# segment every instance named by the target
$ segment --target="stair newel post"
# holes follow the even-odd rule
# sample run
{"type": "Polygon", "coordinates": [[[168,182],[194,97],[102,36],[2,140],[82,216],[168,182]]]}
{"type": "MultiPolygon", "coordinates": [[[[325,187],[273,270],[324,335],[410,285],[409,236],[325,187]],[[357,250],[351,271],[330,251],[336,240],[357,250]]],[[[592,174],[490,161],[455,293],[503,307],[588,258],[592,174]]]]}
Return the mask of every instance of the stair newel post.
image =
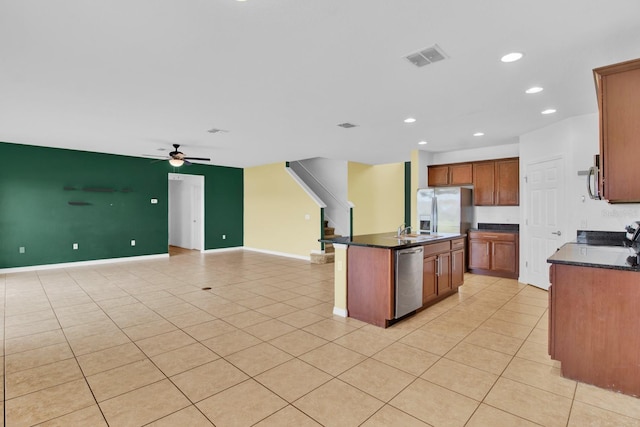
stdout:
{"type": "MultiPolygon", "coordinates": [[[[320,236],[323,241],[325,237],[325,233],[324,214],[324,208],[320,208],[320,236]]],[[[325,243],[321,241],[321,250],[324,251],[325,249],[325,243]]]]}
{"type": "Polygon", "coordinates": [[[349,210],[349,238],[352,239],[353,237],[353,207],[350,207],[349,210]]]}

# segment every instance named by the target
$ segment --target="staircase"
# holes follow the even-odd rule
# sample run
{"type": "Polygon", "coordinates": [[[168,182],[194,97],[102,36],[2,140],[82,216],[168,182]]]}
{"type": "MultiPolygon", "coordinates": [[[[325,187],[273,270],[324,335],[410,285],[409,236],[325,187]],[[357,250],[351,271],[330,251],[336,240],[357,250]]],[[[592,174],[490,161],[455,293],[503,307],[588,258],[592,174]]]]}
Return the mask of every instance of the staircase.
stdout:
{"type": "MultiPolygon", "coordinates": [[[[312,263],[316,264],[320,264],[333,263],[335,254],[334,255],[335,250],[332,243],[325,243],[324,253],[312,253],[310,259],[312,263]]],[[[335,234],[335,227],[328,227],[328,222],[326,219],[324,222],[324,239],[332,239],[341,236],[335,234]]]]}

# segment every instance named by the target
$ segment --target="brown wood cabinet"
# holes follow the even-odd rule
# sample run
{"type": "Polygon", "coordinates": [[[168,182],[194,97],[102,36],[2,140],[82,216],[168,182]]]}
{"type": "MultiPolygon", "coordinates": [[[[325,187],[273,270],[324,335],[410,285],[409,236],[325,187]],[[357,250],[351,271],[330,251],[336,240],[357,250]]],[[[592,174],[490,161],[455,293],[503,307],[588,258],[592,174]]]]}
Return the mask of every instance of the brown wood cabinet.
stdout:
{"type": "Polygon", "coordinates": [[[463,163],[459,164],[434,166],[428,166],[428,185],[431,186],[468,185],[472,185],[473,172],[472,163],[463,163]]]}
{"type": "Polygon", "coordinates": [[[450,241],[425,246],[423,269],[423,306],[425,306],[430,302],[439,300],[451,294],[456,292],[458,287],[463,284],[465,267],[464,262],[464,253],[465,243],[463,238],[450,241]]]}
{"type": "Polygon", "coordinates": [[[394,303],[395,284],[393,251],[389,249],[357,246],[349,246],[347,254],[348,265],[347,270],[347,307],[349,316],[385,328],[388,320],[393,319],[395,310],[394,303]]]}
{"type": "Polygon", "coordinates": [[[640,299],[639,272],[587,267],[561,264],[552,264],[550,271],[551,286],[549,290],[549,353],[552,359],[561,361],[561,373],[565,377],[634,396],[640,396],[640,336],[636,326],[640,324],[640,299]]]}
{"type": "Polygon", "coordinates": [[[474,205],[479,206],[515,206],[519,205],[519,158],[509,158],[483,162],[477,162],[473,164],[474,205]]]}
{"type": "Polygon", "coordinates": [[[456,289],[463,284],[464,280],[465,264],[465,243],[464,239],[456,239],[451,242],[452,249],[451,256],[451,283],[452,289],[456,289]]]}
{"type": "Polygon", "coordinates": [[[495,163],[495,205],[502,206],[515,206],[519,205],[519,158],[512,159],[498,160],[495,163]]]}
{"type": "Polygon", "coordinates": [[[464,163],[430,166],[428,168],[428,186],[473,185],[474,206],[519,206],[519,158],[508,158],[504,159],[464,163]]]}
{"type": "Polygon", "coordinates": [[[600,133],[600,186],[602,193],[602,197],[611,203],[640,202],[640,167],[638,167],[637,154],[640,143],[640,78],[640,59],[621,63],[595,69],[594,73],[599,109],[600,133]]]}
{"type": "Polygon", "coordinates": [[[518,233],[508,232],[469,231],[468,235],[469,245],[469,270],[471,273],[511,278],[518,278],[519,266],[519,250],[518,233]]]}
{"type": "Polygon", "coordinates": [[[474,205],[479,206],[490,206],[495,204],[495,162],[491,161],[489,162],[479,162],[473,164],[473,176],[474,192],[473,190],[474,205]]]}

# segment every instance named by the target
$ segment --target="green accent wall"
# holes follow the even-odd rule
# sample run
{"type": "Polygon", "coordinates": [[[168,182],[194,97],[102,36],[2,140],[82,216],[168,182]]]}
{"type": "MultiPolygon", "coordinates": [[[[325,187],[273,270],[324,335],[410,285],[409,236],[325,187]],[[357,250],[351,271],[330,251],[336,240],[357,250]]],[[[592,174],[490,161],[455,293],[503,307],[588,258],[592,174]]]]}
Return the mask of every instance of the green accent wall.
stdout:
{"type": "MultiPolygon", "coordinates": [[[[405,212],[404,217],[404,222],[406,226],[411,225],[411,202],[412,198],[411,189],[411,162],[405,162],[404,179],[404,208],[405,212]]],[[[415,230],[410,230],[413,232],[415,230]]]]}
{"type": "Polygon", "coordinates": [[[0,143],[0,155],[6,162],[0,169],[0,268],[6,268],[168,253],[168,172],[205,175],[205,248],[210,249],[243,246],[243,169],[204,165],[196,165],[173,168],[166,162],[153,162],[151,159],[5,143],[0,143]],[[151,198],[158,199],[158,204],[151,204],[151,198]],[[78,243],[78,250],[73,250],[72,243],[78,243]],[[227,234],[227,240],[221,240],[221,234],[227,234]],[[25,247],[25,252],[20,254],[19,247],[25,247]],[[135,246],[130,245],[131,240],[137,241],[135,246]]]}

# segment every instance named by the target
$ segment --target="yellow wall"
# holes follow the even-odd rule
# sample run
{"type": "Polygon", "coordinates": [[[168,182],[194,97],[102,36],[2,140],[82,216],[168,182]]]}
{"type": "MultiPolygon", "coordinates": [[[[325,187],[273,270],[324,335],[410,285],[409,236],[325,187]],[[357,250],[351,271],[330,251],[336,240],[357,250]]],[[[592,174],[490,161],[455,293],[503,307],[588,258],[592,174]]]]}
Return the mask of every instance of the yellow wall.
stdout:
{"type": "Polygon", "coordinates": [[[320,208],[287,172],[284,163],[278,163],[244,169],[244,247],[282,253],[305,257],[309,257],[312,250],[320,250],[321,246],[318,240],[320,236],[320,208]],[[305,215],[309,215],[309,220],[305,219],[305,215]]]}
{"type": "Polygon", "coordinates": [[[353,210],[353,234],[357,235],[390,232],[396,231],[399,225],[404,222],[404,163],[397,163],[382,165],[371,165],[349,162],[348,169],[348,199],[356,206],[353,210]]]}

